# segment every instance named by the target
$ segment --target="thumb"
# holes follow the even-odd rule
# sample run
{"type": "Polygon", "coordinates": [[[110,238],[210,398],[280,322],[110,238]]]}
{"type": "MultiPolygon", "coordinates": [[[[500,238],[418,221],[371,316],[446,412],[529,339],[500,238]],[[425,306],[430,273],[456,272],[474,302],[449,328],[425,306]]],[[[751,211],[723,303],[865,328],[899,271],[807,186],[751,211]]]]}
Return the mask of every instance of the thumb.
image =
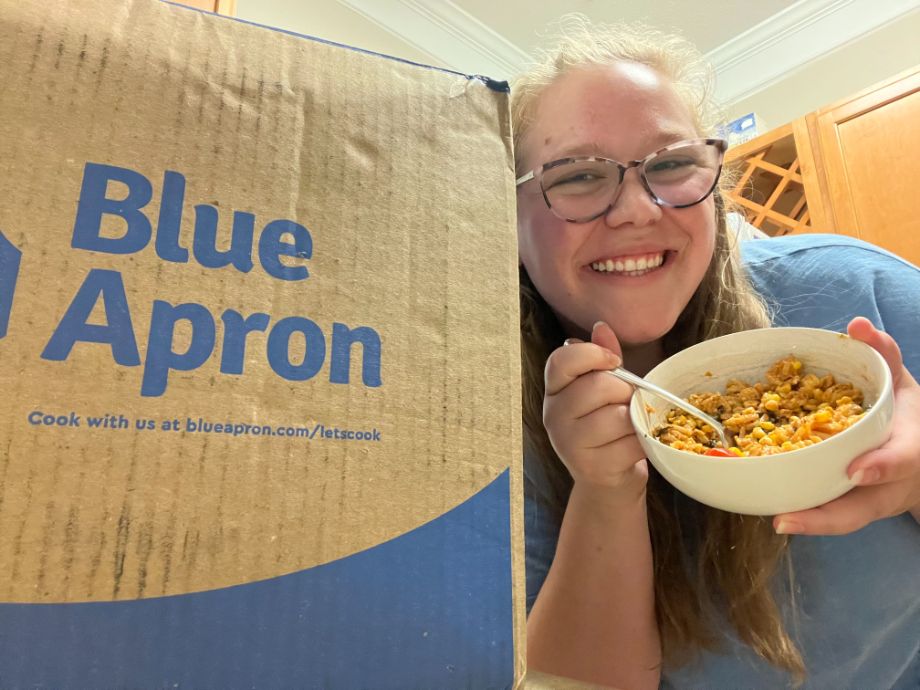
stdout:
{"type": "Polygon", "coordinates": [[[847,329],[848,335],[854,339],[866,343],[879,352],[886,361],[892,374],[893,383],[896,388],[902,376],[903,364],[901,352],[895,340],[888,334],[875,328],[871,321],[864,317],[856,317],[849,322],[847,329]]]}
{"type": "Polygon", "coordinates": [[[618,340],[614,332],[606,322],[599,321],[594,324],[592,331],[591,338],[592,343],[602,346],[610,350],[622,360],[622,350],[618,340]]]}

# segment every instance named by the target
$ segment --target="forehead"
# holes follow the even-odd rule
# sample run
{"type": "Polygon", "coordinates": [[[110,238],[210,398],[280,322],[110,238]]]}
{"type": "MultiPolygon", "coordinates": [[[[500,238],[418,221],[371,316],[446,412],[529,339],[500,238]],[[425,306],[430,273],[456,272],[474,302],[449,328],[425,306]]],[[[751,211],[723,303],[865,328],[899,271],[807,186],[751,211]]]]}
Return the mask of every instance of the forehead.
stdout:
{"type": "Polygon", "coordinates": [[[578,69],[565,74],[545,89],[538,101],[533,120],[524,141],[525,157],[542,161],[576,153],[598,153],[624,159],[641,157],[662,146],[680,139],[698,136],[690,110],[668,79],[647,66],[635,63],[622,62],[611,65],[578,69]]]}

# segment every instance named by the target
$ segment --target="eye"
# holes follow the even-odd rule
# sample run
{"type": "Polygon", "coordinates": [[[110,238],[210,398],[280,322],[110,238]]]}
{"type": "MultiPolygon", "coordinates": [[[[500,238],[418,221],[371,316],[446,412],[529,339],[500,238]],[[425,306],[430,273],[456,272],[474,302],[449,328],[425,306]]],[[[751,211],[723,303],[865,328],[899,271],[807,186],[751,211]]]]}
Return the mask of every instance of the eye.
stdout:
{"type": "Polygon", "coordinates": [[[551,183],[551,187],[555,187],[563,185],[590,183],[606,179],[605,176],[599,174],[595,171],[580,171],[567,174],[563,177],[556,178],[551,183]]]}
{"type": "Polygon", "coordinates": [[[672,158],[656,159],[650,162],[646,167],[646,171],[650,173],[662,173],[698,165],[695,159],[687,157],[670,157],[672,158]]]}
{"type": "MultiPolygon", "coordinates": [[[[607,188],[611,181],[611,173],[616,174],[616,169],[611,171],[610,166],[598,161],[576,161],[552,167],[546,170],[543,177],[543,185],[546,192],[552,191],[558,194],[582,194],[591,193],[599,189],[607,188]]],[[[612,181],[616,182],[615,176],[612,181]]]]}

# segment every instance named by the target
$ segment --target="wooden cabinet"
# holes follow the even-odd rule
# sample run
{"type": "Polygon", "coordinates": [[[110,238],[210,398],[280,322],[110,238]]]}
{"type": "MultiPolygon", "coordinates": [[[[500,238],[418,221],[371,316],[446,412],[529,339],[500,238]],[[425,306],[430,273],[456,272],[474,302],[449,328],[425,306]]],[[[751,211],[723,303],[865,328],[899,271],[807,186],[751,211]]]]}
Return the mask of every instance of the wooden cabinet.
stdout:
{"type": "Polygon", "coordinates": [[[832,231],[823,203],[819,203],[823,196],[822,183],[815,160],[810,129],[814,127],[814,117],[810,116],[780,127],[744,144],[730,149],[726,154],[727,174],[737,176],[730,196],[746,215],[748,221],[771,236],[812,231],[832,231]]]}
{"type": "Polygon", "coordinates": [[[749,222],[771,235],[805,232],[833,232],[860,237],[920,265],[920,193],[916,189],[920,181],[920,71],[920,66],[727,151],[726,166],[738,179],[730,197],[744,210],[749,222]]]}
{"type": "Polygon", "coordinates": [[[920,265],[920,92],[920,69],[897,80],[872,89],[817,113],[817,127],[827,183],[830,207],[837,232],[850,234],[875,243],[920,265]]]}

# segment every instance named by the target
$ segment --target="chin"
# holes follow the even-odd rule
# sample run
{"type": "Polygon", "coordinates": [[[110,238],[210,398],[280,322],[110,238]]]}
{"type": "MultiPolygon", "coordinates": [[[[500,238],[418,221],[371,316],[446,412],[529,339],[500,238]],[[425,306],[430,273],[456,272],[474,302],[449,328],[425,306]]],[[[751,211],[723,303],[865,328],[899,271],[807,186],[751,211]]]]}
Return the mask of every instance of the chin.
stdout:
{"type": "Polygon", "coordinates": [[[649,325],[637,328],[636,324],[632,324],[628,327],[624,327],[620,330],[617,330],[616,326],[611,326],[616,334],[622,346],[630,348],[633,347],[641,347],[660,340],[670,331],[675,323],[671,322],[667,324],[649,325]]]}

